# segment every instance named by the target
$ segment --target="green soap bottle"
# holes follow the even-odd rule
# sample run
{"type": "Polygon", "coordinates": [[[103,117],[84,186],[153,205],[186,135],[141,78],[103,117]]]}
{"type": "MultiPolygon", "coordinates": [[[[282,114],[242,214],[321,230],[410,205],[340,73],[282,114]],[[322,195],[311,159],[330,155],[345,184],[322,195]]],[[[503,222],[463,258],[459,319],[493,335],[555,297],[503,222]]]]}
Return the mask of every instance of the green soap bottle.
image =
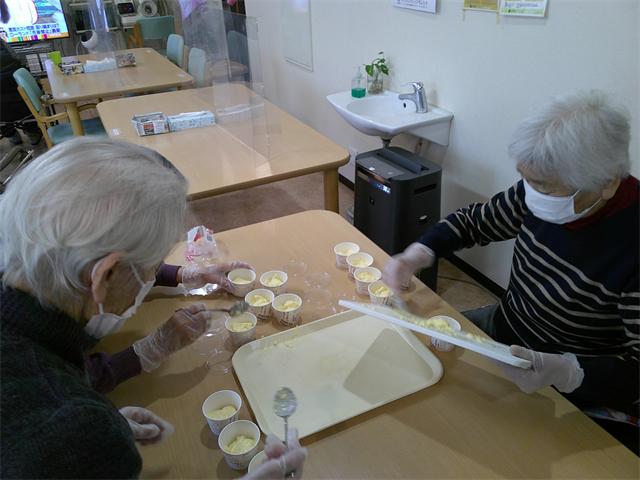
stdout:
{"type": "Polygon", "coordinates": [[[356,75],[352,80],[351,89],[351,96],[357,98],[361,98],[365,96],[366,92],[366,81],[363,77],[360,70],[361,67],[357,67],[358,71],[356,75]]]}

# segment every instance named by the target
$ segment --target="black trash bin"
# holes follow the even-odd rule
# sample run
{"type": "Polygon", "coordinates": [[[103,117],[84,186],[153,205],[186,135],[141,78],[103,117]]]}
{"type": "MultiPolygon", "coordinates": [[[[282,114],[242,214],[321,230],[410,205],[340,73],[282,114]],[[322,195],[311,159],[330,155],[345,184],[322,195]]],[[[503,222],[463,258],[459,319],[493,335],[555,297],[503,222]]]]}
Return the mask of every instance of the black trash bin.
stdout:
{"type": "MultiPolygon", "coordinates": [[[[400,253],[409,245],[425,234],[428,228],[436,224],[440,220],[441,197],[441,167],[435,163],[399,147],[388,147],[359,154],[356,159],[354,226],[390,255],[400,253]]],[[[419,272],[418,277],[435,292],[437,285],[437,261],[433,266],[419,272]]]]}

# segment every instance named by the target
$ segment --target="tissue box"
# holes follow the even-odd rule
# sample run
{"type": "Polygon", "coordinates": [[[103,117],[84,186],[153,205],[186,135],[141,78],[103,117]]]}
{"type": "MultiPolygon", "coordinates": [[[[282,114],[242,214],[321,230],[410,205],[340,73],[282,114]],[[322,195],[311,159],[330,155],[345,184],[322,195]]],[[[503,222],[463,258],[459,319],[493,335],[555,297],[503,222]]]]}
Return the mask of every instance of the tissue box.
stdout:
{"type": "Polygon", "coordinates": [[[170,130],[173,131],[195,128],[213,125],[216,123],[215,116],[212,112],[207,110],[203,114],[191,116],[182,116],[178,115],[168,116],[169,126],[170,130]]]}
{"type": "Polygon", "coordinates": [[[117,63],[114,59],[106,62],[99,62],[95,61],[95,62],[88,61],[84,66],[84,72],[89,73],[117,69],[117,63]]]}
{"type": "Polygon", "coordinates": [[[63,62],[58,65],[63,75],[69,75],[83,73],[84,71],[83,64],[79,62],[73,62],[67,63],[63,62]]]}
{"type": "Polygon", "coordinates": [[[135,115],[132,119],[132,123],[139,136],[151,135],[165,133],[169,132],[169,127],[167,117],[161,112],[155,112],[143,115],[135,115]]]}
{"type": "Polygon", "coordinates": [[[128,67],[137,65],[135,57],[133,53],[128,53],[126,54],[116,55],[116,60],[118,68],[128,67]]]}

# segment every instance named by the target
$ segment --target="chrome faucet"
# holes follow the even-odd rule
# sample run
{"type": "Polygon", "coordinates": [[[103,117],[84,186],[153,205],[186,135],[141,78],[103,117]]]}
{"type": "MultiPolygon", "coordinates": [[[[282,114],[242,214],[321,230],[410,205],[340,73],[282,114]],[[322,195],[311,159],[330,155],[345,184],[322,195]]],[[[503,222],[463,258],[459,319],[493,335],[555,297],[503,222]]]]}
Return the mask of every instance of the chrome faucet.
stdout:
{"type": "Polygon", "coordinates": [[[428,112],[428,104],[425,91],[424,86],[422,82],[410,82],[402,85],[403,87],[407,85],[412,85],[414,89],[414,94],[403,94],[399,95],[399,100],[409,100],[415,103],[417,109],[417,113],[424,113],[428,112]]]}

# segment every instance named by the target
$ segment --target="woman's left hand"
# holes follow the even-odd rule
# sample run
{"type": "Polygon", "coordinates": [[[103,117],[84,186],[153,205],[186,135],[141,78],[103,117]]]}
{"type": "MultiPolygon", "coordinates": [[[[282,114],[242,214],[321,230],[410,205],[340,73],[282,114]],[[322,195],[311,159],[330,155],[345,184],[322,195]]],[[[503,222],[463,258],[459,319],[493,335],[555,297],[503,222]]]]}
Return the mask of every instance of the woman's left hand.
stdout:
{"type": "Polygon", "coordinates": [[[144,446],[148,445],[161,443],[175,431],[173,425],[147,409],[129,406],[119,410],[122,415],[126,418],[133,433],[137,443],[144,446]]]}
{"type": "Polygon", "coordinates": [[[217,284],[226,290],[232,293],[232,287],[226,275],[232,270],[240,268],[254,269],[251,265],[245,262],[237,261],[233,262],[229,262],[203,266],[190,266],[182,267],[178,273],[178,281],[182,283],[187,290],[190,290],[202,287],[208,283],[217,284]]]}

